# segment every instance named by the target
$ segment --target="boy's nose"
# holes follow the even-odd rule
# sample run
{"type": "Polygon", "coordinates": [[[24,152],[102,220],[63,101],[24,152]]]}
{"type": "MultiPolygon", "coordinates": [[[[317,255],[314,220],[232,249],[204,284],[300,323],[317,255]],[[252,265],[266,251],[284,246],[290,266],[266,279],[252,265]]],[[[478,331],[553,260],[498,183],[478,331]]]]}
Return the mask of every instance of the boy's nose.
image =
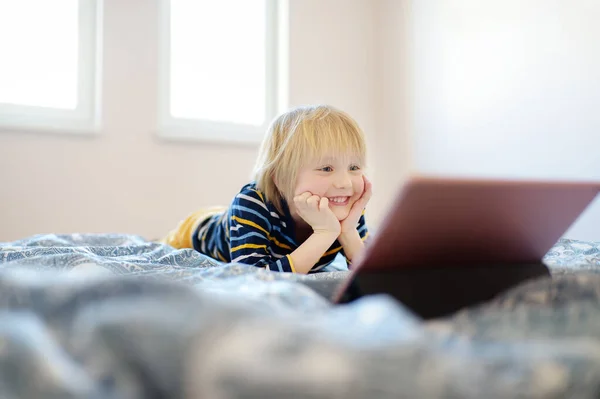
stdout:
{"type": "Polygon", "coordinates": [[[345,173],[340,173],[336,178],[335,183],[334,181],[334,186],[341,189],[350,187],[351,185],[351,181],[350,177],[347,173],[343,172],[345,173]]]}

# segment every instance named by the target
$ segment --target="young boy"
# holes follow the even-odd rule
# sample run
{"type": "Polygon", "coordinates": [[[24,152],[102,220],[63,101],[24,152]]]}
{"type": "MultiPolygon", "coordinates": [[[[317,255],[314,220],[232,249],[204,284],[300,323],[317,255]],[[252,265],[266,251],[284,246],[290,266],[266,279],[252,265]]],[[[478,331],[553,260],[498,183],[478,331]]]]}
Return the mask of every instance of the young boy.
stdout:
{"type": "Polygon", "coordinates": [[[226,262],[243,263],[265,268],[272,271],[306,273],[319,271],[332,262],[339,252],[345,257],[349,264],[363,248],[368,232],[363,211],[371,196],[371,184],[364,175],[366,148],[363,132],[348,114],[329,106],[317,105],[293,108],[279,116],[272,122],[262,143],[254,171],[254,180],[242,188],[228,208],[216,208],[201,210],[189,216],[162,241],[176,248],[192,248],[212,258],[226,262]]]}

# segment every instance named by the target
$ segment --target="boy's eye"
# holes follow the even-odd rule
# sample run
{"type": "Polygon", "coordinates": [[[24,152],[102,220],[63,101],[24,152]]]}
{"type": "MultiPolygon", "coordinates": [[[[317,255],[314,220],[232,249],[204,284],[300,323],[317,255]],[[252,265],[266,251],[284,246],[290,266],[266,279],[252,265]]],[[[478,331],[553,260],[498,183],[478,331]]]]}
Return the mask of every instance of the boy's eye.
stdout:
{"type": "Polygon", "coordinates": [[[324,166],[326,167],[322,167],[320,170],[322,171],[329,172],[333,171],[332,167],[330,166],[324,166]]]}
{"type": "Polygon", "coordinates": [[[356,171],[360,169],[361,168],[357,165],[351,165],[350,168],[351,171],[356,171]]]}

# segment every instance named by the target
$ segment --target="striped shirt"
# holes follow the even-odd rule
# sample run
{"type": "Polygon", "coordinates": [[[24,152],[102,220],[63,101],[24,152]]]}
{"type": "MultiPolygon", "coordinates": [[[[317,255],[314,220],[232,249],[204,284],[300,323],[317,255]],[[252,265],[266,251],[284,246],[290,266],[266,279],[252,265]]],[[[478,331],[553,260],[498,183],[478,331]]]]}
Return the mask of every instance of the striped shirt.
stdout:
{"type": "MultiPolygon", "coordinates": [[[[263,193],[256,189],[255,183],[251,183],[244,186],[233,200],[227,211],[209,217],[197,227],[192,237],[193,248],[206,255],[223,262],[242,263],[252,265],[273,271],[286,272],[296,272],[290,254],[302,244],[296,239],[295,223],[284,200],[283,204],[284,214],[280,213],[271,202],[266,201],[263,193]]],[[[345,256],[341,244],[336,240],[313,267],[309,273],[317,272],[330,264],[339,253],[345,256]]],[[[363,211],[357,226],[359,234],[363,241],[367,238],[368,232],[363,211]]]]}

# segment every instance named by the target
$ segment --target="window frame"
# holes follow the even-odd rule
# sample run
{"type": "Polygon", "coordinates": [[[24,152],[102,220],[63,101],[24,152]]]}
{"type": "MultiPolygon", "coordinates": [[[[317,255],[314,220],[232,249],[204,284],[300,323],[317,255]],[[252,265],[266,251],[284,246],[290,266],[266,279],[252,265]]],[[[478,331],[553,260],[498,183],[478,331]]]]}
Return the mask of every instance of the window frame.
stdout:
{"type": "Polygon", "coordinates": [[[168,140],[187,141],[220,142],[243,144],[256,144],[261,141],[270,122],[280,108],[281,94],[281,39],[281,13],[285,11],[285,7],[280,0],[267,0],[266,13],[266,48],[265,63],[266,71],[265,104],[266,114],[264,123],[260,126],[239,123],[201,119],[194,119],[173,117],[170,112],[170,8],[171,0],[159,0],[159,56],[158,87],[157,134],[160,138],[168,140]]]}
{"type": "Polygon", "coordinates": [[[100,130],[100,92],[101,52],[101,36],[100,31],[102,19],[102,0],[78,0],[78,56],[77,107],[72,110],[40,106],[0,103],[0,131],[29,131],[74,134],[97,134],[100,130]]]}

